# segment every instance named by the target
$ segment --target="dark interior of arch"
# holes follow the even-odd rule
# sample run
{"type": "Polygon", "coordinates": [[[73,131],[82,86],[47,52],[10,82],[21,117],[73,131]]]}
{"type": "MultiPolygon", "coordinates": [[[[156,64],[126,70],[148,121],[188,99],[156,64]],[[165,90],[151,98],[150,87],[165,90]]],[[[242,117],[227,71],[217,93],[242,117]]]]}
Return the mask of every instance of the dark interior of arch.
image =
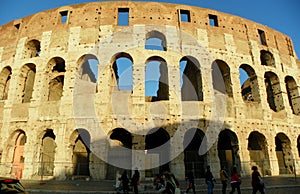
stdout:
{"type": "Polygon", "coordinates": [[[185,67],[183,71],[182,78],[181,97],[182,101],[203,101],[202,79],[202,77],[200,67],[200,63],[194,57],[188,56],[186,56],[181,59],[180,63],[185,63],[185,67]]]}
{"type": "MultiPolygon", "coordinates": [[[[145,148],[148,152],[149,153],[153,154],[157,154],[159,155],[159,159],[161,162],[168,161],[169,161],[170,153],[170,142],[169,144],[170,137],[168,133],[162,128],[153,128],[155,129],[151,129],[146,136],[145,141],[145,148]],[[163,149],[159,149],[160,145],[161,146],[164,145],[163,149]]],[[[168,171],[170,171],[169,162],[163,164],[158,168],[152,170],[154,171],[146,171],[146,173],[151,174],[152,177],[155,173],[160,173],[167,170],[168,171]]]]}
{"type": "Polygon", "coordinates": [[[238,139],[235,133],[232,131],[228,129],[224,129],[226,130],[221,131],[218,138],[218,144],[217,146],[218,150],[218,154],[220,161],[220,166],[224,166],[230,171],[232,170],[233,166],[236,166],[239,172],[241,169],[241,165],[240,158],[238,152],[239,150],[238,139]]]}
{"type": "Polygon", "coordinates": [[[260,54],[261,64],[263,65],[275,67],[275,61],[272,53],[268,52],[270,51],[261,50],[260,54]]]}
{"type": "Polygon", "coordinates": [[[291,148],[291,144],[289,138],[283,133],[278,133],[275,138],[275,145],[276,145],[275,149],[278,162],[279,169],[279,173],[282,174],[293,174],[294,170],[294,165],[293,161],[294,161],[291,148]]]}
{"type": "Polygon", "coordinates": [[[116,140],[120,141],[123,145],[125,147],[131,149],[132,147],[132,136],[130,132],[125,129],[121,128],[118,128],[114,129],[110,136],[110,139],[116,140]]]}
{"type": "Polygon", "coordinates": [[[216,91],[217,90],[222,93],[226,93],[227,96],[232,97],[233,97],[232,86],[230,75],[230,69],[228,65],[223,61],[219,60],[217,60],[213,62],[212,67],[212,71],[213,87],[216,91]]]}
{"type": "Polygon", "coordinates": [[[198,154],[200,146],[202,142],[205,135],[203,131],[199,129],[191,129],[186,132],[184,140],[184,146],[186,146],[184,150],[184,156],[185,172],[186,174],[191,171],[194,173],[195,178],[201,178],[205,177],[206,168],[207,164],[207,154],[201,155],[198,154]]]}

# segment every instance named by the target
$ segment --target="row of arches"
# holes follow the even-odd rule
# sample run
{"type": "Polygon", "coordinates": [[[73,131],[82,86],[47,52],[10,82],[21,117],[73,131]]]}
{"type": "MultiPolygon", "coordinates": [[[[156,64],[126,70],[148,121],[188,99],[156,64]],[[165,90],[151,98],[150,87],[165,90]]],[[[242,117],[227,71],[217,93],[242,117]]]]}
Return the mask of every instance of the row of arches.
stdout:
{"type": "MultiPolygon", "coordinates": [[[[54,176],[55,161],[55,157],[57,150],[56,136],[52,129],[47,129],[41,137],[39,141],[35,151],[38,153],[38,161],[32,161],[38,166],[37,173],[40,176],[54,176]]],[[[90,151],[88,145],[86,145],[90,143],[82,138],[82,133],[87,133],[82,129],[78,129],[73,132],[69,140],[69,147],[72,151],[71,155],[72,159],[71,160],[72,166],[70,170],[68,170],[69,175],[84,175],[89,176],[89,160],[90,151]]],[[[9,143],[8,148],[8,155],[12,155],[12,166],[10,172],[15,178],[21,179],[23,175],[24,168],[26,164],[25,158],[29,156],[26,153],[24,148],[27,142],[27,137],[26,133],[22,130],[18,130],[13,133],[11,139],[15,140],[9,143]]]]}
{"type": "MultiPolygon", "coordinates": [[[[209,161],[209,151],[203,155],[199,155],[199,149],[202,142],[206,141],[205,134],[200,128],[193,128],[186,131],[183,141],[184,147],[184,161],[185,172],[193,171],[197,178],[203,178],[205,174],[205,169],[209,161]],[[189,138],[192,134],[192,139],[189,138]]],[[[71,157],[72,167],[68,171],[70,175],[81,175],[90,176],[90,171],[91,153],[89,149],[90,143],[90,135],[88,131],[84,129],[77,129],[71,135],[69,139],[69,147],[71,150],[71,157]]],[[[165,170],[170,170],[170,162],[163,162],[164,161],[169,161],[171,150],[169,133],[163,128],[149,130],[145,138],[145,145],[144,149],[150,154],[159,158],[164,164],[159,167],[145,170],[145,177],[152,177],[156,174],[165,170]],[[167,143],[166,149],[155,149],[155,148],[167,143]]],[[[238,137],[236,133],[229,129],[224,129],[219,133],[217,145],[217,153],[220,166],[225,166],[230,170],[233,166],[237,166],[239,171],[242,167],[241,163],[243,162],[240,157],[240,147],[238,137]]],[[[272,175],[270,159],[269,145],[265,136],[260,131],[252,131],[247,138],[248,143],[247,148],[249,154],[250,162],[249,166],[255,165],[259,167],[264,175],[272,175]]],[[[54,176],[55,161],[55,157],[57,150],[56,136],[52,129],[47,129],[41,137],[37,152],[39,155],[38,160],[38,175],[43,176],[54,176]]],[[[22,130],[18,130],[13,133],[12,138],[15,141],[10,141],[8,148],[8,153],[13,151],[12,158],[12,164],[11,173],[17,178],[22,178],[26,158],[25,147],[28,139],[26,133],[22,130]]],[[[283,133],[277,133],[274,139],[279,174],[290,174],[294,173],[294,160],[292,152],[291,142],[287,135],[283,133]]],[[[109,133],[109,138],[114,141],[119,142],[119,146],[133,149],[132,134],[124,128],[116,128],[109,133]]],[[[121,170],[112,165],[107,164],[107,173],[106,177],[113,180],[116,170],[121,170]]],[[[132,163],[132,155],[129,151],[124,158],[122,154],[122,161],[132,163]]],[[[297,140],[297,149],[300,154],[300,134],[297,140]]],[[[111,155],[110,150],[107,155],[111,155]]]]}
{"type": "MultiPolygon", "coordinates": [[[[147,101],[169,100],[169,86],[175,84],[169,83],[168,66],[166,60],[158,56],[154,56],[146,59],[145,74],[145,96],[147,101]]],[[[201,65],[197,59],[191,56],[185,56],[178,62],[179,66],[181,97],[181,101],[204,101],[201,65]]],[[[44,79],[48,86],[43,87],[49,89],[45,92],[46,100],[51,101],[60,100],[63,94],[63,89],[66,69],[65,60],[59,57],[54,57],[48,62],[46,70],[47,74],[44,79]]],[[[133,90],[134,68],[134,64],[133,59],[130,54],[121,52],[115,55],[112,59],[111,64],[112,78],[115,85],[120,90],[133,90]]],[[[241,86],[241,91],[242,97],[245,102],[261,102],[259,87],[260,84],[255,71],[250,65],[243,64],[239,67],[241,86]]],[[[278,112],[285,108],[283,101],[285,91],[281,88],[280,79],[274,72],[266,71],[264,77],[264,83],[266,90],[267,101],[270,107],[273,111],[278,112]]],[[[30,102],[34,89],[34,85],[36,74],[36,64],[26,64],[21,67],[17,88],[18,92],[17,101],[23,103],[30,102]]],[[[98,76],[99,62],[96,56],[89,54],[81,57],[78,61],[78,74],[81,79],[95,83],[98,83],[98,76]]],[[[300,102],[299,87],[292,76],[286,76],[284,80],[289,104],[292,110],[293,114],[300,115],[300,102]]],[[[226,93],[228,97],[234,97],[233,93],[230,67],[225,61],[219,60],[215,60],[212,64],[212,71],[220,70],[225,87],[226,93]]],[[[9,87],[11,80],[12,71],[11,67],[7,66],[0,73],[0,99],[6,100],[8,96],[9,87]]],[[[220,78],[214,77],[214,73],[212,73],[214,84],[218,84],[220,78]]]]}

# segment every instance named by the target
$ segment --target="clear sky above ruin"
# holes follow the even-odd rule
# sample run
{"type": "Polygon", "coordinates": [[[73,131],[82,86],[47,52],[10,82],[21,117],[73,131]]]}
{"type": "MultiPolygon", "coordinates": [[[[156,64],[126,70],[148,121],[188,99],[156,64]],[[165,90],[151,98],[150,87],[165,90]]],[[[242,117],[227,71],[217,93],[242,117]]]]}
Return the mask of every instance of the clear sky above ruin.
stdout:
{"type": "MultiPolygon", "coordinates": [[[[250,0],[252,1],[246,0],[154,0],[156,1],[191,5],[201,7],[213,9],[227,13],[243,17],[265,25],[281,32],[291,37],[293,41],[298,58],[300,58],[300,21],[299,23],[300,15],[300,0],[250,0]]],[[[1,0],[0,13],[0,25],[2,25],[16,19],[21,18],[45,10],[70,4],[75,4],[89,2],[94,2],[87,0],[1,0]]],[[[146,0],[138,0],[142,2],[146,0]]]]}

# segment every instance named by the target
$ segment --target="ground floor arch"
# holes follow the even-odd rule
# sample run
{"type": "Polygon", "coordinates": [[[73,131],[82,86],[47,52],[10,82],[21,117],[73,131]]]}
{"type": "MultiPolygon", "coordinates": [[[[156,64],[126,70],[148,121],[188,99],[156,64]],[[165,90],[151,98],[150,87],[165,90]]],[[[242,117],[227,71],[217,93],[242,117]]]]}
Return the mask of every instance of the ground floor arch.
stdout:
{"type": "Polygon", "coordinates": [[[224,129],[226,130],[222,130],[219,134],[217,147],[218,151],[218,155],[220,162],[220,166],[225,166],[230,172],[232,169],[235,165],[240,173],[241,167],[241,163],[239,153],[239,142],[236,133],[228,129],[224,129]]]}
{"type": "Polygon", "coordinates": [[[90,142],[90,136],[89,132],[84,129],[76,129],[73,133],[71,137],[72,155],[72,175],[79,176],[90,176],[89,166],[90,158],[90,148],[89,150],[90,142]]]}
{"type": "Polygon", "coordinates": [[[55,158],[56,144],[55,139],[56,137],[52,129],[47,129],[44,134],[42,138],[41,148],[40,153],[40,164],[39,173],[37,173],[41,176],[53,176],[54,174],[54,166],[55,158]]]}
{"type": "Polygon", "coordinates": [[[257,131],[254,131],[250,133],[248,137],[248,148],[247,148],[249,152],[251,166],[256,166],[258,167],[260,172],[264,175],[271,175],[270,160],[269,161],[268,145],[265,136],[261,133],[257,131]]]}
{"type": "Polygon", "coordinates": [[[159,167],[145,170],[145,176],[148,177],[152,177],[156,174],[158,174],[164,171],[170,171],[169,161],[170,157],[170,136],[168,132],[165,129],[161,128],[152,128],[147,134],[145,140],[145,151],[147,154],[147,159],[146,163],[152,164],[152,160],[154,161],[158,160],[161,165],[159,167]]]}
{"type": "Polygon", "coordinates": [[[294,167],[293,161],[293,157],[292,153],[291,144],[290,140],[286,134],[282,133],[278,133],[275,138],[275,146],[276,154],[278,162],[279,170],[279,174],[293,174],[294,170],[293,165],[294,167]]]}
{"type": "Polygon", "coordinates": [[[191,171],[192,171],[196,179],[197,178],[201,178],[205,177],[205,173],[207,164],[207,152],[203,155],[199,155],[199,149],[203,141],[205,136],[204,132],[200,129],[199,129],[194,128],[187,131],[184,137],[184,148],[185,146],[184,153],[184,158],[185,174],[186,174],[191,171]]]}

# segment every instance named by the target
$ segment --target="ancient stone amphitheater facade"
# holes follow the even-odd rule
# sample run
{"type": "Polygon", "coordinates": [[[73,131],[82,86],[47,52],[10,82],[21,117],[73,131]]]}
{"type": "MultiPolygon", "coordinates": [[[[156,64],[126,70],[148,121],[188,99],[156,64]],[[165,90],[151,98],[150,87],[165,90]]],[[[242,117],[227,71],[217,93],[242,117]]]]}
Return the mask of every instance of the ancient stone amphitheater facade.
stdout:
{"type": "Polygon", "coordinates": [[[140,168],[143,178],[148,178],[163,170],[171,170],[178,178],[184,178],[186,172],[193,170],[197,178],[203,177],[206,165],[210,165],[216,177],[221,165],[225,165],[230,170],[235,164],[243,177],[251,174],[251,165],[257,165],[264,175],[272,175],[300,173],[300,93],[299,89],[300,77],[300,63],[293,48],[292,40],[284,34],[252,21],[213,10],[183,5],[152,2],[96,2],[66,6],[34,14],[8,23],[0,27],[0,164],[0,175],[26,179],[41,178],[51,178],[62,179],[79,176],[89,176],[95,179],[107,179],[114,178],[116,171],[125,168],[140,168]],[[245,72],[247,80],[241,84],[241,72],[245,72]],[[154,149],[163,145],[163,149],[154,149]],[[137,150],[144,154],[137,154],[137,150]]]}

